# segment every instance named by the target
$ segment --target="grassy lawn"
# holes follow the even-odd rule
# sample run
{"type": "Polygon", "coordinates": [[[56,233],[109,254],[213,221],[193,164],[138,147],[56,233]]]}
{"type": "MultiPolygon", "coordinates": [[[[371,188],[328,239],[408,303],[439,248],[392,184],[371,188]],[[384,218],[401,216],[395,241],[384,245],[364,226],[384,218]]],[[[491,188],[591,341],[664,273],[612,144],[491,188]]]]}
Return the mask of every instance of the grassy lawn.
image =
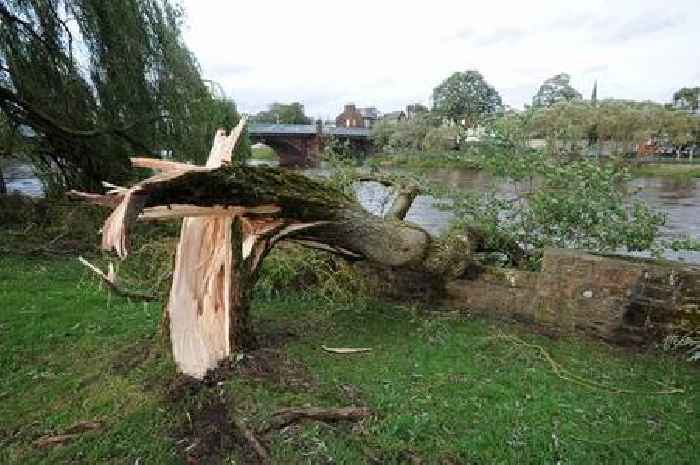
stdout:
{"type": "Polygon", "coordinates": [[[257,160],[265,160],[269,161],[278,159],[277,155],[272,148],[265,146],[259,147],[253,147],[251,150],[251,158],[257,160]]]}
{"type": "Polygon", "coordinates": [[[574,338],[552,339],[532,333],[529,328],[467,317],[430,315],[420,310],[357,300],[349,303],[332,302],[310,293],[258,300],[254,307],[261,348],[239,358],[222,381],[198,386],[179,378],[156,336],[161,312],[160,305],[137,303],[104,294],[75,260],[52,260],[5,256],[0,261],[0,464],[140,464],[255,463],[226,420],[235,417],[252,429],[263,430],[275,408],[294,406],[368,406],[376,415],[360,423],[305,423],[259,435],[268,447],[275,463],[397,464],[401,463],[470,464],[558,463],[567,464],[697,464],[700,441],[700,369],[677,359],[658,354],[637,354],[574,338]],[[67,432],[77,421],[99,421],[102,427],[81,434],[59,446],[39,448],[33,444],[39,437],[67,432]],[[557,376],[541,350],[521,343],[538,345],[558,363],[577,376],[607,387],[636,391],[624,395],[602,387],[588,387],[557,376]],[[320,345],[374,348],[368,354],[336,355],[322,352],[320,345]],[[684,389],[683,393],[668,395],[650,393],[671,387],[684,389]],[[502,338],[503,333],[519,339],[502,338]]]}

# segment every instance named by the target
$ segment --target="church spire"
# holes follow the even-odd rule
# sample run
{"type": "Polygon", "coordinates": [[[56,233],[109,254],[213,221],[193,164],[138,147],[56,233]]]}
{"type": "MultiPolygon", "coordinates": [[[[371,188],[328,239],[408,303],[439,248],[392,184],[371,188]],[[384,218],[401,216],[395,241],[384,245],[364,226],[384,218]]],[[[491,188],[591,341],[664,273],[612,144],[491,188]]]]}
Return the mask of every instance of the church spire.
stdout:
{"type": "Polygon", "coordinates": [[[596,81],[595,79],[591,97],[591,104],[594,106],[598,105],[597,104],[597,79],[596,81]]]}

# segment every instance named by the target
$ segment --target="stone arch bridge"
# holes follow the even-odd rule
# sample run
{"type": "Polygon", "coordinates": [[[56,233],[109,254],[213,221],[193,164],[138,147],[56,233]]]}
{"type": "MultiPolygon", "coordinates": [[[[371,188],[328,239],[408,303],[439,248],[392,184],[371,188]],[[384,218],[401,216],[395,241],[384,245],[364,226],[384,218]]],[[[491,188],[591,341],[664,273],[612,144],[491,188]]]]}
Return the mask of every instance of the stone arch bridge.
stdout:
{"type": "Polygon", "coordinates": [[[361,128],[345,128],[325,127],[319,121],[315,124],[303,125],[289,124],[253,123],[249,124],[247,132],[252,143],[262,143],[272,148],[278,154],[280,167],[306,167],[318,165],[324,145],[332,139],[337,139],[342,142],[348,141],[354,150],[365,154],[369,153],[371,146],[369,135],[369,129],[361,128]]]}

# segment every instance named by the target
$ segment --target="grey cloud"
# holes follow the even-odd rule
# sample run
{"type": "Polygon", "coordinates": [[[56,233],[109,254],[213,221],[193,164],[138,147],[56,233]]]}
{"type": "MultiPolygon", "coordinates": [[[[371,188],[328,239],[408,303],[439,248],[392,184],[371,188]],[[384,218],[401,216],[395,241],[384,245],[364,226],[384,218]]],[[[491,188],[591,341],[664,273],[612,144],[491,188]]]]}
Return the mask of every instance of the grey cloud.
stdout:
{"type": "Polygon", "coordinates": [[[500,89],[499,91],[505,102],[520,102],[531,103],[533,97],[541,84],[541,82],[531,81],[530,82],[517,86],[500,89]]]}
{"type": "Polygon", "coordinates": [[[220,77],[224,77],[249,73],[254,69],[250,66],[241,64],[231,63],[227,63],[218,63],[214,65],[209,67],[208,71],[214,76],[220,77]]]}
{"type": "Polygon", "coordinates": [[[645,11],[638,10],[635,16],[628,15],[620,16],[597,16],[587,13],[561,16],[549,23],[547,29],[551,31],[561,31],[565,32],[586,31],[591,38],[595,41],[609,44],[622,43],[677,27],[683,24],[684,18],[678,13],[672,14],[667,11],[649,9],[645,11]]]}
{"type": "Polygon", "coordinates": [[[443,38],[442,42],[446,42],[456,40],[462,40],[462,41],[470,39],[474,37],[476,33],[473,28],[469,27],[464,27],[466,28],[461,29],[454,34],[452,34],[443,38]]]}
{"type": "Polygon", "coordinates": [[[529,31],[524,29],[508,28],[504,28],[502,29],[498,29],[487,34],[483,34],[476,38],[473,45],[484,47],[493,46],[504,43],[512,43],[517,41],[529,34],[529,31]]]}
{"type": "Polygon", "coordinates": [[[497,45],[503,43],[511,43],[524,37],[530,33],[529,29],[511,28],[500,28],[487,32],[476,32],[471,26],[460,30],[456,33],[446,37],[443,41],[461,41],[468,42],[479,47],[487,47],[497,45]]]}
{"type": "Polygon", "coordinates": [[[590,74],[597,74],[602,73],[608,70],[609,69],[609,65],[605,64],[600,64],[598,65],[591,66],[589,67],[584,69],[581,74],[585,75],[590,74]]]}
{"type": "Polygon", "coordinates": [[[684,20],[678,15],[666,15],[654,14],[654,12],[646,12],[632,19],[613,26],[613,30],[610,31],[605,38],[607,42],[626,42],[637,38],[646,36],[674,28],[682,24],[684,20]]]}

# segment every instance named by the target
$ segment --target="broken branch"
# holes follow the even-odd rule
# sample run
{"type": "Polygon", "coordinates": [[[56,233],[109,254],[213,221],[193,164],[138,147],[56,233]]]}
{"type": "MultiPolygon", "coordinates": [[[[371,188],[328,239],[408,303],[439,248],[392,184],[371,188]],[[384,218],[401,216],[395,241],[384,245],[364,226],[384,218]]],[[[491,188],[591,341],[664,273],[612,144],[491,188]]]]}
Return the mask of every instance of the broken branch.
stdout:
{"type": "Polygon", "coordinates": [[[237,418],[233,417],[233,422],[234,424],[241,434],[246,440],[251,448],[256,454],[261,464],[266,464],[270,463],[269,455],[266,448],[263,445],[258,439],[254,432],[247,428],[244,423],[237,418]]]}
{"type": "Polygon", "coordinates": [[[331,353],[340,354],[345,354],[362,353],[372,351],[372,348],[353,348],[341,347],[335,348],[322,345],[322,349],[327,352],[331,353]]]}
{"type": "Polygon", "coordinates": [[[123,289],[116,283],[116,276],[112,263],[109,264],[109,270],[107,274],[94,265],[89,262],[81,256],[78,259],[81,263],[95,273],[112,291],[121,296],[134,299],[146,301],[150,301],[159,300],[157,295],[142,293],[123,289]]]}
{"type": "Polygon", "coordinates": [[[348,421],[358,421],[373,415],[368,407],[345,407],[343,408],[287,408],[281,409],[273,413],[273,418],[272,423],[269,429],[279,429],[287,426],[295,422],[306,419],[311,420],[327,422],[348,421]]]}

